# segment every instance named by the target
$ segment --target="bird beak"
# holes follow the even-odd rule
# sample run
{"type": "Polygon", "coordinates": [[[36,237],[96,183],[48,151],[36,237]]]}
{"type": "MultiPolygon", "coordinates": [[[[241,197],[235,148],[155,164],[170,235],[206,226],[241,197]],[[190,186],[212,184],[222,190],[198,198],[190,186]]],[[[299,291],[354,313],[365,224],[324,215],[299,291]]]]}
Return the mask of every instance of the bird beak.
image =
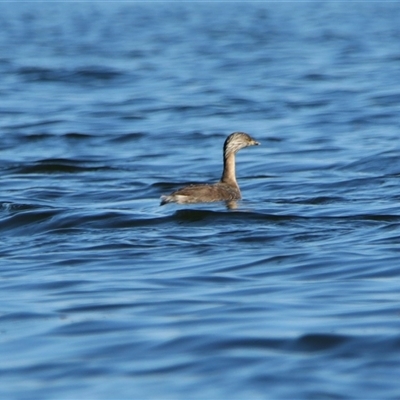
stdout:
{"type": "Polygon", "coordinates": [[[252,145],[260,145],[260,143],[256,141],[253,141],[252,145]]]}

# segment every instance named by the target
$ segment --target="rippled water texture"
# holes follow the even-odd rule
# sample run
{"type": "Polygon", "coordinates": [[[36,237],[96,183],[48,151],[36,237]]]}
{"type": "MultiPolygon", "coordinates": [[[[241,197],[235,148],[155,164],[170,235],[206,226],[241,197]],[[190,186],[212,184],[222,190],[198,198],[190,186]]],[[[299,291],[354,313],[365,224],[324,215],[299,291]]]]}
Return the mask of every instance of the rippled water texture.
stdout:
{"type": "Polygon", "coordinates": [[[400,44],[399,2],[152,3],[104,2],[78,3],[14,2],[0,3],[0,234],[0,398],[9,399],[400,399],[400,158],[400,44]],[[221,173],[223,140],[232,131],[246,131],[263,144],[238,153],[237,174],[244,199],[232,210],[219,203],[185,206],[159,206],[159,198],[185,183],[218,181],[221,173]]]}

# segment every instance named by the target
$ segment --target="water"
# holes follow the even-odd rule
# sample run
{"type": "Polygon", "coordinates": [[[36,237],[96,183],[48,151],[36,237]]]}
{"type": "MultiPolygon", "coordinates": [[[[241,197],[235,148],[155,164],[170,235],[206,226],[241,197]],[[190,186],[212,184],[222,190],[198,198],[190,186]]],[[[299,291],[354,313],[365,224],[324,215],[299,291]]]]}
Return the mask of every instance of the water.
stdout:
{"type": "Polygon", "coordinates": [[[0,4],[0,163],[1,172],[0,213],[1,251],[0,310],[1,399],[400,399],[400,351],[400,205],[399,177],[400,47],[399,2],[250,3],[13,3],[0,4]],[[234,211],[221,204],[159,207],[159,197],[188,182],[212,182],[220,178],[222,143],[229,133],[240,130],[250,133],[263,145],[243,150],[238,154],[237,174],[244,198],[234,211]]]}

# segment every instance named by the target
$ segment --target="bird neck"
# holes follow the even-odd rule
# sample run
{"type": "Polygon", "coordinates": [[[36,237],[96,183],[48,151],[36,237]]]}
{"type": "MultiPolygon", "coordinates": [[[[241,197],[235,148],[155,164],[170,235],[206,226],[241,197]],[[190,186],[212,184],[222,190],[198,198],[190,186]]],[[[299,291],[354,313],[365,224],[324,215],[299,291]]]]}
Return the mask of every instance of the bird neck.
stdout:
{"type": "Polygon", "coordinates": [[[225,157],[224,158],[224,164],[223,173],[221,178],[221,182],[234,186],[238,187],[237,180],[236,182],[235,165],[235,153],[232,153],[225,157]]]}

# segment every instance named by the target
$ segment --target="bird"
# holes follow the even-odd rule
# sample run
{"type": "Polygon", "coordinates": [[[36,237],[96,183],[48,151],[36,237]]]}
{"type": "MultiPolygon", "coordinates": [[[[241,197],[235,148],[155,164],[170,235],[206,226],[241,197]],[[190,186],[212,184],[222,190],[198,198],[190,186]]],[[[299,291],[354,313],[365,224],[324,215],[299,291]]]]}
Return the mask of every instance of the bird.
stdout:
{"type": "Polygon", "coordinates": [[[170,203],[187,204],[224,201],[228,203],[241,199],[241,194],[239,186],[236,179],[235,166],[235,156],[238,151],[243,148],[261,144],[245,132],[234,132],[227,137],[224,143],[223,150],[223,169],[222,176],[219,182],[212,184],[193,184],[184,187],[168,195],[161,196],[160,206],[170,203]]]}

